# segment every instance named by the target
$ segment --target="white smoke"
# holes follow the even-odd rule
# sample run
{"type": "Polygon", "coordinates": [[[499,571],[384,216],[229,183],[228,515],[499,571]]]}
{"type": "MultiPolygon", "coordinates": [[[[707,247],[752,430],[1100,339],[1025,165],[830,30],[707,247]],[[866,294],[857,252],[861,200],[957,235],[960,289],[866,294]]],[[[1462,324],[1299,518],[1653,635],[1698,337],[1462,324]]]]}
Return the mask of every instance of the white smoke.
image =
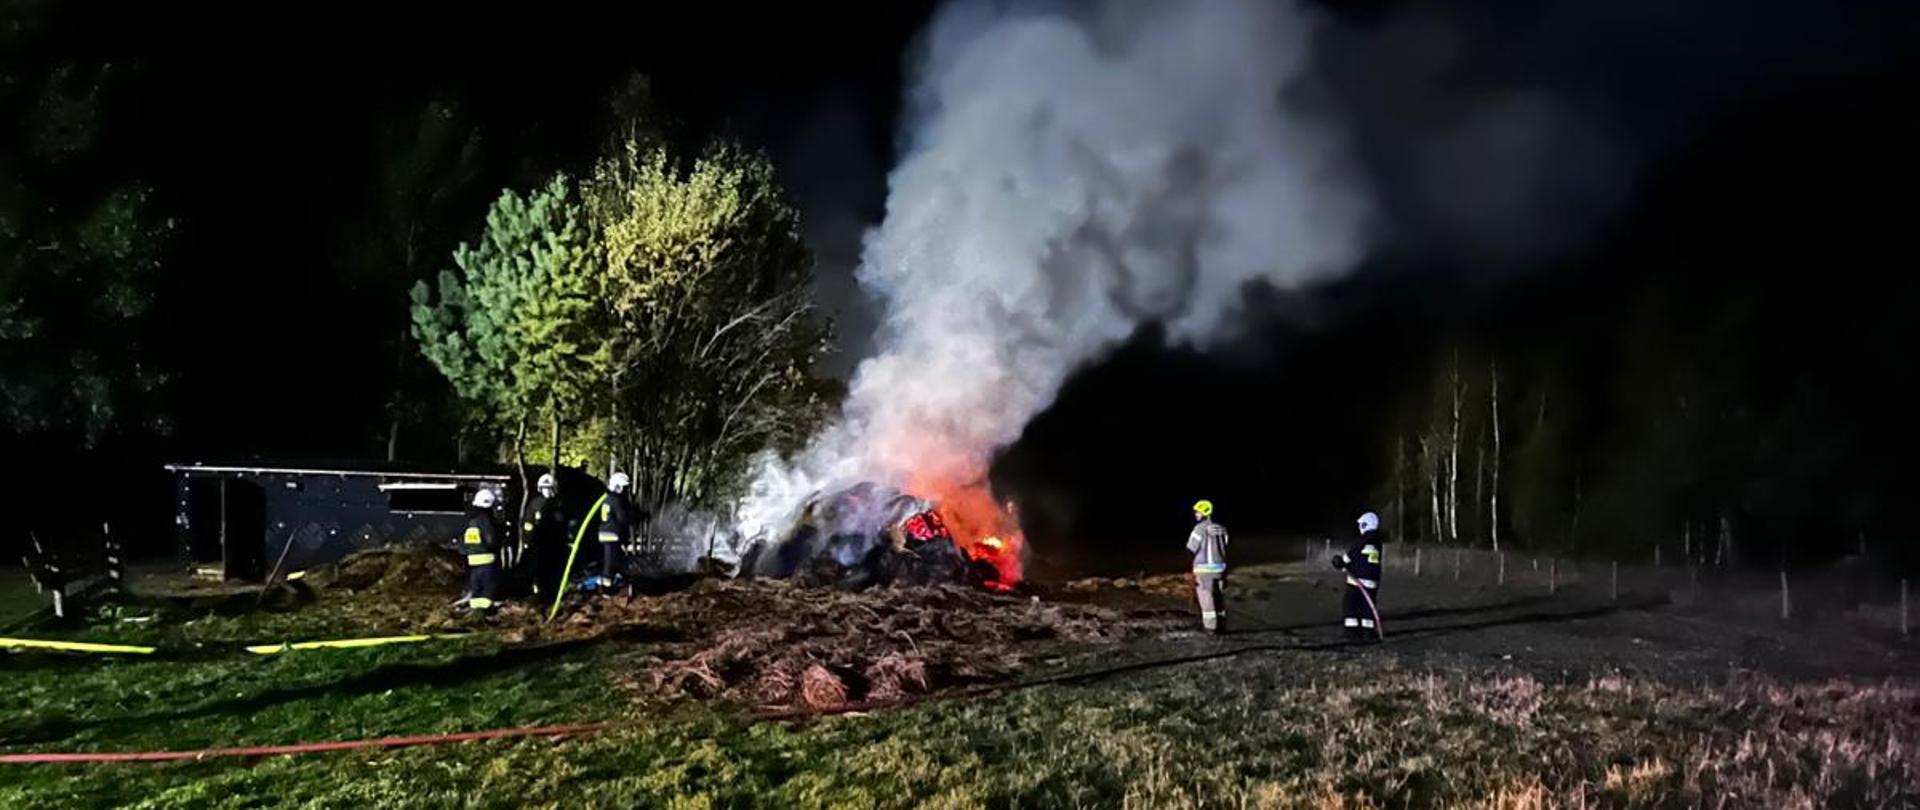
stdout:
{"type": "Polygon", "coordinates": [[[1291,287],[1341,274],[1356,261],[1365,206],[1347,178],[1335,133],[1285,102],[1283,92],[1305,65],[1311,26],[1304,11],[1287,3],[1258,0],[1162,3],[1113,1],[1015,12],[985,4],[950,5],[927,32],[922,62],[909,97],[908,152],[890,176],[886,218],[866,239],[859,281],[885,308],[877,353],[856,368],[843,414],[798,457],[764,462],[739,517],[744,536],[778,530],[809,494],[864,479],[911,490],[982,486],[992,453],[1017,439],[1029,419],[1050,405],[1069,374],[1125,340],[1144,323],[1162,323],[1171,339],[1203,345],[1230,332],[1246,289],[1257,284],[1291,287]]]}

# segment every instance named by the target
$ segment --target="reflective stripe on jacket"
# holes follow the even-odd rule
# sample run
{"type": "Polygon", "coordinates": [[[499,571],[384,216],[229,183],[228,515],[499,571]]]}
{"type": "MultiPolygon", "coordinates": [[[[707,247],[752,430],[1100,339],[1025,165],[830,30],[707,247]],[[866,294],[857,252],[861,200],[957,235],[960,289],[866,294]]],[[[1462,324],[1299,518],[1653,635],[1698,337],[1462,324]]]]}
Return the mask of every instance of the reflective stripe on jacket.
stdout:
{"type": "Polygon", "coordinates": [[[1227,568],[1225,551],[1229,541],[1228,534],[1225,528],[1208,518],[1200,521],[1189,535],[1186,548],[1194,554],[1192,572],[1212,574],[1224,573],[1227,568]]]}

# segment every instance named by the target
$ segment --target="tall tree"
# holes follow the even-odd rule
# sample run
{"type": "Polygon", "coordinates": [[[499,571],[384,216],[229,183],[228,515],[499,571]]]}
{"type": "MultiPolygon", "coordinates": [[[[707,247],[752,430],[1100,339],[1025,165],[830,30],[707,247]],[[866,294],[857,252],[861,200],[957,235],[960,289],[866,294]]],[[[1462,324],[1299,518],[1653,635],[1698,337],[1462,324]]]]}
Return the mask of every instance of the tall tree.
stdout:
{"type": "Polygon", "coordinates": [[[490,209],[480,242],[462,246],[453,254],[457,271],[442,271],[437,288],[421,281],[412,291],[413,334],[425,356],[448,380],[478,427],[513,434],[515,459],[524,461],[526,429],[546,410],[552,413],[578,407],[592,381],[605,373],[611,336],[597,304],[602,295],[595,247],[585,211],[568,177],[558,176],[530,194],[505,191],[490,209]]]}
{"type": "MultiPolygon", "coordinates": [[[[348,275],[364,278],[361,285],[385,301],[432,276],[456,244],[480,169],[481,138],[455,99],[442,96],[389,119],[378,135],[380,154],[366,221],[353,231],[347,251],[353,264],[348,275]]],[[[441,409],[431,371],[414,345],[406,317],[402,316],[383,345],[383,355],[391,360],[385,444],[389,461],[399,456],[404,426],[428,422],[441,409]]],[[[391,323],[375,321],[376,329],[391,323]]]]}
{"type": "Polygon", "coordinates": [[[100,62],[36,59],[45,5],[24,2],[0,11],[0,434],[36,435],[69,447],[92,447],[114,431],[165,431],[169,421],[157,398],[168,376],[155,348],[153,311],[165,246],[175,229],[174,221],[156,212],[150,186],[120,169],[111,156],[103,122],[123,78],[135,68],[100,62]]]}
{"type": "Polygon", "coordinates": [[[797,212],[782,196],[767,158],[729,145],[714,146],[682,171],[666,148],[633,142],[599,163],[588,186],[588,197],[607,262],[609,300],[621,337],[608,387],[623,416],[614,440],[628,446],[644,501],[655,504],[669,500],[710,501],[731,493],[753,452],[802,439],[824,413],[823,390],[810,371],[829,341],[827,325],[815,312],[811,294],[812,259],[800,237],[797,212]]]}

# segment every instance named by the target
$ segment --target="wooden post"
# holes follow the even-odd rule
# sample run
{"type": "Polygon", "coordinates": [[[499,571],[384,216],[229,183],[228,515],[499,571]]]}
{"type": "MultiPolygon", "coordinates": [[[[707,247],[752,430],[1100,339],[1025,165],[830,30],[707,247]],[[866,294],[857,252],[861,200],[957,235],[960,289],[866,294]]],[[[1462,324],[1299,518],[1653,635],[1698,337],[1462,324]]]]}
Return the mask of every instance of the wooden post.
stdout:
{"type": "Polygon", "coordinates": [[[1330,556],[1331,552],[1331,543],[1330,538],[1323,538],[1323,556],[1330,556]]]}
{"type": "MultiPolygon", "coordinates": [[[[1421,554],[1422,550],[1420,546],[1416,546],[1414,554],[1414,576],[1420,576],[1421,570],[1421,554]]],[[[1904,594],[1904,585],[1903,592],[1904,594]]]]}
{"type": "Polygon", "coordinates": [[[103,522],[102,526],[106,568],[106,574],[115,588],[124,588],[124,562],[121,556],[121,551],[111,532],[110,523],[103,522]]]}
{"type": "Polygon", "coordinates": [[[1549,590],[1550,594],[1557,593],[1557,558],[1550,559],[1549,572],[1549,590]]]}
{"type": "Polygon", "coordinates": [[[1505,554],[1503,552],[1497,555],[1498,559],[1498,565],[1497,584],[1504,586],[1505,576],[1505,554]]]}
{"type": "Polygon", "coordinates": [[[1779,571],[1779,577],[1781,589],[1781,616],[1782,620],[1789,620],[1791,615],[1791,610],[1790,595],[1788,577],[1786,570],[1784,568],[1779,571]]]}
{"type": "Polygon", "coordinates": [[[1303,564],[1310,563],[1313,557],[1311,550],[1311,544],[1310,539],[1303,541],[1303,564]]]}
{"type": "Polygon", "coordinates": [[[1611,574],[1610,597],[1612,602],[1617,602],[1619,597],[1618,582],[1618,564],[1615,560],[1611,565],[1611,574]]]}

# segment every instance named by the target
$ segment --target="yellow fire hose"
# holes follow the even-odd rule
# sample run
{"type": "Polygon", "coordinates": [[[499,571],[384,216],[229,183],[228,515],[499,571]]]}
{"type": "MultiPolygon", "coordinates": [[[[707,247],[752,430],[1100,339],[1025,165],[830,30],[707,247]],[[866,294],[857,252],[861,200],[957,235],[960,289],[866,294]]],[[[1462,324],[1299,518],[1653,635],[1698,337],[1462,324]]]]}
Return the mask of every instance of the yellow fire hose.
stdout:
{"type": "Polygon", "coordinates": [[[415,643],[438,639],[449,639],[467,637],[468,633],[453,634],[415,635],[312,641],[248,646],[244,648],[249,653],[268,655],[297,650],[354,648],[372,647],[400,643],[415,643]]]}
{"type": "Polygon", "coordinates": [[[76,652],[111,654],[134,654],[143,655],[155,653],[158,648],[146,646],[12,638],[0,638],[0,648],[15,649],[45,649],[76,652]]]}
{"type": "Polygon", "coordinates": [[[549,623],[556,615],[566,592],[566,584],[570,578],[572,568],[589,522],[598,512],[608,496],[604,494],[596,501],[583,518],[570,551],[562,576],[556,586],[554,600],[546,619],[549,623]]]}

